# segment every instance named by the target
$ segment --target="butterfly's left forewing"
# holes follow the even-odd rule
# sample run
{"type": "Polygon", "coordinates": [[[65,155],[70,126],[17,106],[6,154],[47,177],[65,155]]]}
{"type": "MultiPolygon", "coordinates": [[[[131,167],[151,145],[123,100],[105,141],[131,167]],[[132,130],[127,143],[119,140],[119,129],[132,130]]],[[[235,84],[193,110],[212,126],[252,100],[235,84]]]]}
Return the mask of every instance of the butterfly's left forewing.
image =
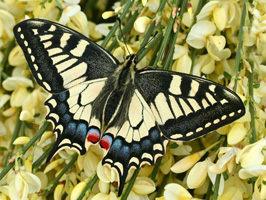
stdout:
{"type": "Polygon", "coordinates": [[[230,123],[244,115],[245,111],[244,106],[240,98],[233,92],[227,88],[216,83],[205,79],[190,75],[174,72],[155,70],[146,70],[136,74],[135,82],[144,98],[150,107],[158,125],[163,134],[169,139],[184,141],[188,141],[200,137],[213,130],[230,123]]]}

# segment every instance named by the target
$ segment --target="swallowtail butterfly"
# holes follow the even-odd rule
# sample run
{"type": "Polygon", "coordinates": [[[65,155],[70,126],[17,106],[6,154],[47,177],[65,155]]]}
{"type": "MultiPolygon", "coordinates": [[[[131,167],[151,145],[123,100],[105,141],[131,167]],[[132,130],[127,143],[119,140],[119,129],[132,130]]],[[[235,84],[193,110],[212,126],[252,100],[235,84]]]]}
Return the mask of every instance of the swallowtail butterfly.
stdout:
{"type": "Polygon", "coordinates": [[[235,93],[223,86],[211,81],[191,75],[181,73],[151,69],[140,70],[136,68],[137,62],[136,55],[127,56],[125,63],[121,63],[104,49],[86,37],[75,31],[60,24],[40,19],[30,19],[17,24],[14,28],[15,36],[24,53],[32,73],[39,85],[51,94],[45,103],[48,110],[46,119],[52,122],[57,139],[48,158],[48,162],[59,150],[66,148],[73,149],[84,155],[90,145],[98,143],[106,152],[101,164],[108,165],[118,173],[119,181],[119,188],[118,195],[122,192],[128,172],[130,168],[138,168],[145,164],[153,165],[158,157],[164,155],[168,139],[179,141],[188,141],[204,135],[243,116],[245,112],[244,106],[241,100],[235,93]]]}

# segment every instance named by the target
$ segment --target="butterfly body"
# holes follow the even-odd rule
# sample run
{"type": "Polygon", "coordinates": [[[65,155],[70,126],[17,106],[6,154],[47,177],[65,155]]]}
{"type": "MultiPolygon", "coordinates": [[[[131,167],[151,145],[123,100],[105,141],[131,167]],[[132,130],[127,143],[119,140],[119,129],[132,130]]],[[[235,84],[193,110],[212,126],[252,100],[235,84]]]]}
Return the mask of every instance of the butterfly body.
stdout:
{"type": "Polygon", "coordinates": [[[241,99],[233,92],[227,88],[211,81],[191,75],[169,71],[137,69],[137,56],[133,54],[127,57],[125,62],[121,63],[107,51],[76,31],[56,23],[39,19],[30,19],[17,24],[14,28],[15,36],[24,53],[34,77],[39,84],[52,95],[44,102],[47,109],[46,119],[52,123],[54,132],[57,138],[49,156],[48,161],[60,150],[66,148],[73,149],[83,155],[92,144],[99,144],[104,149],[105,153],[102,163],[108,165],[116,171],[119,179],[119,195],[121,194],[128,172],[131,168],[138,168],[145,164],[154,164],[159,156],[164,155],[168,139],[179,141],[188,141],[202,136],[213,130],[230,123],[244,115],[245,109],[241,99]]]}

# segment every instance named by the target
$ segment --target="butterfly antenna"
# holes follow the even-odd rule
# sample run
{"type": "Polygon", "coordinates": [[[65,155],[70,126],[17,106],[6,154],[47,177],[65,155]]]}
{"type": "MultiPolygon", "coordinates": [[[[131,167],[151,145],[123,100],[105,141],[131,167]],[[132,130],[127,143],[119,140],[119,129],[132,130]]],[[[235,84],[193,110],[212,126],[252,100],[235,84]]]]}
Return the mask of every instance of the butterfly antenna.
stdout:
{"type": "Polygon", "coordinates": [[[129,54],[130,56],[131,54],[125,41],[125,40],[122,30],[122,25],[121,20],[122,19],[118,18],[117,19],[119,23],[119,27],[121,34],[121,36],[125,45],[127,50],[129,54]]]}
{"type": "Polygon", "coordinates": [[[144,48],[145,50],[146,45],[150,43],[156,36],[158,33],[158,31],[156,31],[152,37],[140,48],[137,54],[138,55],[144,48]]]}

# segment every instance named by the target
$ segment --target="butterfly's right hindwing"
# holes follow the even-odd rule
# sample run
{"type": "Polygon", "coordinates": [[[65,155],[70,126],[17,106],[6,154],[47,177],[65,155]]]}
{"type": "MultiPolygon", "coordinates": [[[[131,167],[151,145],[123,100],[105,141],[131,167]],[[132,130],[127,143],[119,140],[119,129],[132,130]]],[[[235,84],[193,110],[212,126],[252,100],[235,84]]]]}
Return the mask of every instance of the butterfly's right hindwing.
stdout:
{"type": "Polygon", "coordinates": [[[70,88],[85,81],[106,77],[113,73],[119,63],[114,57],[105,50],[78,32],[56,23],[39,19],[29,19],[31,20],[26,20],[18,24],[14,27],[14,31],[17,42],[21,46],[32,72],[39,85],[40,85],[50,93],[58,93],[70,88]]]}

